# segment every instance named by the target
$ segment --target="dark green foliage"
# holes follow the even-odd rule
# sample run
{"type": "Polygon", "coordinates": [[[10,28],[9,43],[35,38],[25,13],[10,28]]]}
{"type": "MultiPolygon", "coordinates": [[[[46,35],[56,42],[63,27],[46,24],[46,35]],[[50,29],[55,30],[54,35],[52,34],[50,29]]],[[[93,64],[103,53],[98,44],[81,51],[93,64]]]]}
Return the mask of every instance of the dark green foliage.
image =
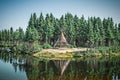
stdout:
{"type": "Polygon", "coordinates": [[[19,39],[21,42],[24,38],[24,32],[22,28],[20,26],[19,29],[19,39]]]}
{"type": "Polygon", "coordinates": [[[42,46],[38,44],[34,46],[34,52],[38,52],[42,50],[42,46]]]}
{"type": "Polygon", "coordinates": [[[25,42],[27,43],[22,44],[21,51],[22,53],[27,54],[33,54],[33,53],[41,51],[42,49],[41,45],[38,45],[40,44],[33,42],[35,43],[31,43],[25,42]]]}
{"type": "Polygon", "coordinates": [[[88,40],[87,44],[88,42],[88,47],[93,47],[94,41],[94,35],[93,28],[93,24],[91,20],[91,19],[88,18],[88,40]]]}
{"type": "Polygon", "coordinates": [[[39,38],[38,31],[33,27],[34,28],[28,27],[26,31],[25,40],[31,42],[37,41],[39,38]]]}
{"type": "Polygon", "coordinates": [[[20,40],[19,39],[19,30],[18,29],[14,32],[13,37],[13,39],[16,41],[20,40]]]}
{"type": "Polygon", "coordinates": [[[0,42],[2,39],[2,32],[0,30],[0,42]]]}
{"type": "Polygon", "coordinates": [[[111,46],[107,47],[98,47],[97,50],[101,53],[105,54],[106,53],[115,53],[120,52],[120,47],[118,46],[111,46]]]}
{"type": "MultiPolygon", "coordinates": [[[[117,52],[117,50],[120,44],[120,23],[115,25],[112,19],[113,18],[109,18],[101,20],[99,17],[90,17],[86,20],[83,15],[79,18],[76,14],[75,16],[70,13],[68,13],[64,15],[61,16],[60,19],[54,17],[52,13],[48,14],[44,17],[42,13],[41,12],[39,17],[37,17],[36,13],[32,13],[26,30],[25,33],[22,28],[20,28],[14,31],[12,27],[9,30],[5,29],[0,31],[0,40],[3,45],[6,42],[16,42],[17,44],[23,41],[30,43],[30,45],[28,46],[32,47],[33,43],[37,41],[39,45],[42,44],[43,44],[43,48],[51,48],[51,46],[53,46],[57,40],[61,32],[63,32],[69,44],[73,47],[88,47],[95,48],[101,46],[110,47],[111,52],[117,52]],[[117,48],[113,47],[110,46],[117,46],[117,48]]],[[[104,50],[103,51],[104,53],[104,50]]]]}
{"type": "Polygon", "coordinates": [[[13,32],[14,34],[13,29],[11,26],[10,31],[10,41],[13,41],[13,32]]]}
{"type": "Polygon", "coordinates": [[[44,21],[45,23],[44,18],[41,12],[39,19],[38,17],[37,22],[38,20],[37,25],[36,29],[38,30],[39,37],[40,36],[41,36],[40,39],[41,40],[45,41],[44,40],[44,34],[45,36],[44,28],[45,24],[44,21]]]}
{"type": "Polygon", "coordinates": [[[52,48],[52,46],[47,43],[44,43],[42,46],[43,50],[44,49],[52,48]]]}

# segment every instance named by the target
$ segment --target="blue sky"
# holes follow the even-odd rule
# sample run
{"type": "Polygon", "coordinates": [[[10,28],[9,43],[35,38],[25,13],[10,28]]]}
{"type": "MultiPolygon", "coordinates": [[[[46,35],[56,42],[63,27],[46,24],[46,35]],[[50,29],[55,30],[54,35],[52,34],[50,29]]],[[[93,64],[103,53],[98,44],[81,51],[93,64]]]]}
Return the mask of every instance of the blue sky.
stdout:
{"type": "Polygon", "coordinates": [[[75,14],[79,17],[82,17],[80,16],[84,15],[86,19],[91,16],[100,17],[101,19],[105,18],[112,17],[115,23],[120,23],[120,0],[0,0],[0,30],[3,29],[8,29],[12,26],[14,29],[14,30],[18,28],[18,27],[22,27],[25,30],[28,24],[28,23],[31,13],[37,13],[37,16],[39,16],[41,12],[44,14],[45,17],[46,13],[53,13],[53,14],[56,18],[60,18],[62,14],[63,15],[68,12],[72,13],[74,16],[75,14]]]}

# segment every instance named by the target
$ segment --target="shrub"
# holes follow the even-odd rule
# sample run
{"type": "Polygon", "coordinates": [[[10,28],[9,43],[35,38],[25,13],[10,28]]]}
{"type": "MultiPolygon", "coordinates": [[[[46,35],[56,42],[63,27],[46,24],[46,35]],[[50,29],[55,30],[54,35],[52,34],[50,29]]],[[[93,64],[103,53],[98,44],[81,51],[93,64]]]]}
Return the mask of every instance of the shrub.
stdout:
{"type": "Polygon", "coordinates": [[[48,43],[44,43],[42,46],[42,48],[46,49],[51,48],[53,47],[49,44],[48,43]]]}
{"type": "Polygon", "coordinates": [[[41,45],[37,44],[39,45],[34,46],[34,52],[38,52],[42,50],[42,49],[41,45]]]}
{"type": "Polygon", "coordinates": [[[69,43],[68,47],[71,48],[75,48],[77,46],[71,45],[69,43]]]}

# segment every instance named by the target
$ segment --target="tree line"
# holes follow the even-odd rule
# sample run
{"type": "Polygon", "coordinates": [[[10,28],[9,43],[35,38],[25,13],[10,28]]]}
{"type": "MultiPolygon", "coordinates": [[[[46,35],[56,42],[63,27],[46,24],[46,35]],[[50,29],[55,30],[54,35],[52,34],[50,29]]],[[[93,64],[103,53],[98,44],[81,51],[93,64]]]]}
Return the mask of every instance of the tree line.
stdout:
{"type": "Polygon", "coordinates": [[[27,42],[32,43],[38,41],[38,43],[42,45],[45,43],[51,45],[52,47],[57,40],[61,32],[63,32],[69,44],[75,47],[90,47],[107,46],[114,46],[112,45],[119,46],[120,44],[120,22],[119,24],[115,24],[112,18],[108,17],[107,20],[105,17],[103,20],[99,17],[88,17],[88,19],[86,20],[83,15],[79,18],[77,15],[73,15],[70,13],[66,13],[66,14],[61,16],[59,20],[59,18],[55,18],[52,13],[48,14],[45,15],[47,16],[43,16],[43,15],[41,12],[39,17],[37,17],[36,13],[32,13],[28,23],[25,33],[21,27],[18,27],[20,28],[14,31],[12,26],[10,29],[5,29],[0,31],[0,41],[4,41],[7,42],[11,41],[16,42],[27,42]]]}

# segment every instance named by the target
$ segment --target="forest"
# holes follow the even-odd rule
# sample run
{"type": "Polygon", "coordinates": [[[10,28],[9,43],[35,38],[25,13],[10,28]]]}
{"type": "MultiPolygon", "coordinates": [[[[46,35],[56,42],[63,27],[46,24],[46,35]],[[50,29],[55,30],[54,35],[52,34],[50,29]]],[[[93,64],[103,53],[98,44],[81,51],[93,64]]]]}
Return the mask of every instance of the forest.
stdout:
{"type": "Polygon", "coordinates": [[[18,46],[24,48],[21,50],[29,48],[31,50],[39,51],[40,50],[43,48],[49,48],[53,47],[53,46],[57,40],[59,35],[63,32],[67,40],[70,45],[70,47],[86,47],[90,48],[103,47],[110,47],[114,48],[118,51],[120,51],[120,23],[114,23],[113,19],[109,17],[106,19],[107,18],[102,19],[99,17],[88,17],[88,19],[84,19],[86,18],[82,15],[81,17],[76,16],[78,15],[73,15],[70,13],[66,13],[65,15],[61,15],[60,19],[55,17],[54,16],[52,13],[48,14],[45,15],[47,16],[43,16],[43,12],[42,14],[41,12],[39,17],[37,17],[36,13],[32,13],[30,18],[28,22],[28,25],[25,32],[20,26],[19,29],[14,30],[12,26],[10,29],[4,29],[0,31],[0,41],[1,45],[0,46],[4,46],[8,44],[12,44],[14,43],[18,45],[18,44],[22,44],[18,46]]]}

